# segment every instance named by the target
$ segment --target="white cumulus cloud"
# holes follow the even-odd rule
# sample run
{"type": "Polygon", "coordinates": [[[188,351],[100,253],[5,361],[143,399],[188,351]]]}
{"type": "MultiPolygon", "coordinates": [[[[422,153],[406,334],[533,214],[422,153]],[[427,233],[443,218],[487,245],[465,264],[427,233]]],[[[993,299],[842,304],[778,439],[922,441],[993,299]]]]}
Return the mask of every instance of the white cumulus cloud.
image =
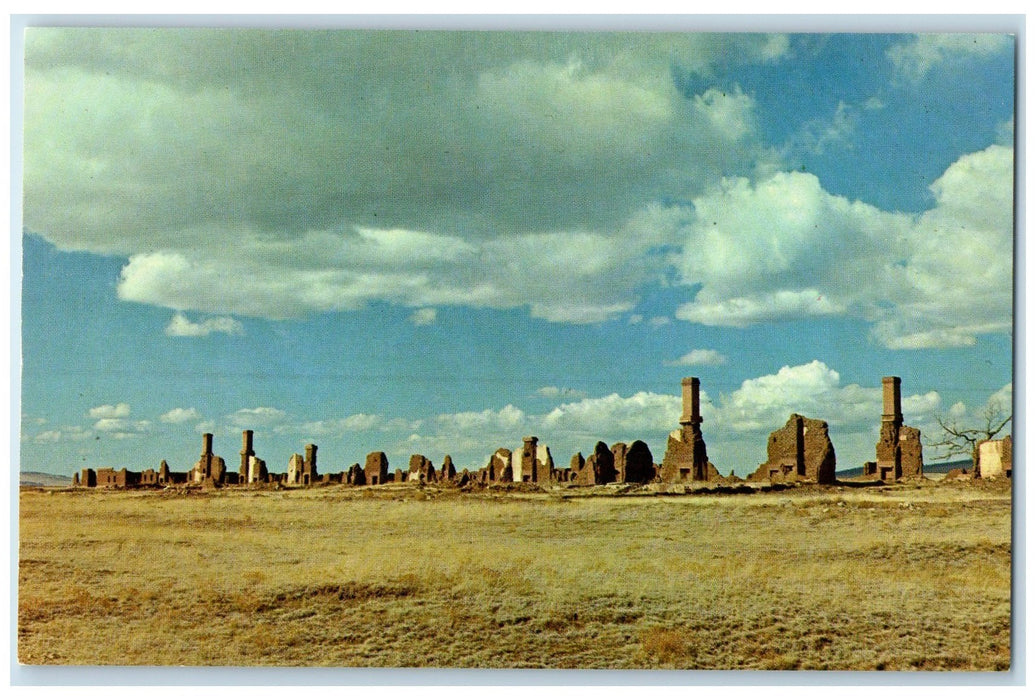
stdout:
{"type": "Polygon", "coordinates": [[[437,312],[435,308],[422,308],[413,312],[410,317],[410,321],[416,326],[423,326],[432,325],[435,321],[437,317],[437,312]]]}
{"type": "Polygon", "coordinates": [[[946,34],[931,33],[916,35],[889,48],[886,55],[906,79],[919,80],[938,67],[946,65],[960,65],[963,60],[975,58],[985,58],[1010,49],[1013,45],[1013,37],[1007,34],[981,33],[962,33],[946,34]]]}
{"type": "Polygon", "coordinates": [[[673,72],[708,77],[720,63],[767,64],[789,53],[788,37],[780,35],[650,34],[535,32],[239,32],[191,29],[189,42],[181,30],[84,30],[32,28],[26,38],[25,226],[62,249],[126,256],[117,289],[119,298],[177,310],[167,333],[192,336],[242,331],[234,316],[284,319],[385,301],[414,308],[456,305],[528,309],[533,316],[558,322],[591,323],[614,318],[636,306],[638,288],[661,275],[661,247],[670,244],[684,210],[658,202],[703,193],[723,174],[747,174],[773,156],[760,140],[756,102],[746,92],[707,86],[688,96],[676,88],[673,72]],[[255,56],[269,57],[268,70],[254,70],[255,56]],[[200,322],[186,317],[192,312],[214,316],[200,322]],[[328,65],[361,69],[327,72],[328,65]]]}
{"type": "Polygon", "coordinates": [[[203,337],[215,333],[224,333],[230,335],[240,335],[244,333],[244,326],[238,321],[229,317],[215,317],[206,319],[200,323],[192,322],[183,313],[175,313],[165,330],[166,335],[177,337],[203,337]]]}
{"type": "Polygon", "coordinates": [[[191,421],[197,421],[201,419],[201,415],[195,408],[174,408],[158,417],[160,421],[166,423],[179,424],[191,421]]]}
{"type": "Polygon", "coordinates": [[[32,438],[35,443],[48,444],[73,441],[82,441],[92,437],[92,432],[79,426],[62,426],[58,429],[54,429],[43,431],[37,434],[32,438]]]}
{"type": "Polygon", "coordinates": [[[114,405],[104,405],[91,408],[88,412],[88,417],[96,419],[114,419],[125,418],[129,416],[131,411],[130,406],[126,403],[122,402],[114,405]]]}
{"type": "Polygon", "coordinates": [[[262,406],[248,409],[240,409],[227,416],[228,422],[233,426],[244,429],[250,429],[256,427],[263,427],[275,425],[284,421],[287,415],[285,411],[275,408],[262,406]]]}
{"type": "Polygon", "coordinates": [[[623,397],[616,393],[604,397],[590,398],[562,404],[543,416],[539,422],[543,430],[554,430],[591,435],[607,436],[616,434],[635,435],[649,433],[667,432],[677,426],[682,407],[681,397],[647,392],[638,392],[628,397],[623,397]]]}
{"type": "Polygon", "coordinates": [[[724,354],[712,349],[695,349],[675,360],[664,363],[670,366],[702,366],[721,365],[726,363],[728,359],[724,354]]]}
{"type": "Polygon", "coordinates": [[[536,390],[535,395],[547,398],[555,398],[559,397],[570,398],[584,398],[587,394],[582,391],[567,387],[559,387],[551,385],[542,387],[536,390]]]}
{"type": "MultiPolygon", "coordinates": [[[[806,364],[782,367],[776,373],[744,380],[739,388],[710,406],[703,406],[702,412],[708,422],[724,430],[736,432],[771,431],[783,425],[791,413],[797,413],[829,422],[833,427],[868,430],[879,421],[882,409],[882,390],[879,383],[872,387],[863,387],[857,384],[842,385],[840,373],[818,360],[806,364]]],[[[923,394],[906,394],[901,400],[906,419],[928,417],[942,402],[938,392],[930,391],[923,394]]]]}
{"type": "Polygon", "coordinates": [[[1013,225],[1013,154],[1010,148],[995,145],[957,160],[931,187],[936,204],[918,217],[895,213],[826,193],[815,176],[801,173],[778,173],[756,184],[742,177],[725,180],[720,190],[695,200],[695,219],[686,229],[688,251],[679,261],[685,283],[702,285],[694,300],[677,309],[677,318],[708,325],[741,327],[755,323],[819,316],[846,315],[871,322],[873,339],[892,349],[973,345],[977,335],[1009,330],[1012,316],[1013,225]]]}
{"type": "MultiPolygon", "coordinates": [[[[385,432],[394,431],[417,430],[423,421],[410,421],[399,418],[389,418],[381,415],[359,413],[342,418],[316,421],[303,423],[297,427],[298,431],[311,435],[341,436],[350,433],[371,431],[375,430],[385,432]]],[[[296,430],[295,426],[284,426],[284,431],[296,430]]]]}

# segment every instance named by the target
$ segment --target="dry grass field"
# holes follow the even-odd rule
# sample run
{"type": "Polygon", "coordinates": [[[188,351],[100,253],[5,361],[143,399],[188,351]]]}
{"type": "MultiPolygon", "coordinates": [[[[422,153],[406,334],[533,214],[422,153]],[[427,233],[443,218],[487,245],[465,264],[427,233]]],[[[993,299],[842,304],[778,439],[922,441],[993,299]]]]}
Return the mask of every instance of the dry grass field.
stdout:
{"type": "Polygon", "coordinates": [[[472,493],[403,486],[368,489],[322,488],[302,491],[128,492],[22,490],[20,498],[18,657],[25,664],[254,665],[527,668],[841,669],[1004,670],[1010,666],[1011,486],[1003,481],[987,485],[935,483],[877,488],[799,489],[743,495],[576,497],[573,489],[548,493],[472,493]]]}

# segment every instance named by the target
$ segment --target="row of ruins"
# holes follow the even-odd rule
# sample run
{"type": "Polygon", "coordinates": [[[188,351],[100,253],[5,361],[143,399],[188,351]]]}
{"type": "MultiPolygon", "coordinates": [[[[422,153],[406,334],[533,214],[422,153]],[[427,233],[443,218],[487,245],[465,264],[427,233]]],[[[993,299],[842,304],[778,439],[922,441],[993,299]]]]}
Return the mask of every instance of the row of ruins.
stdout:
{"type": "MultiPolygon", "coordinates": [[[[701,427],[698,377],[682,379],[682,411],[678,429],[670,433],[663,462],[657,465],[647,444],[640,440],[608,446],[599,441],[588,458],[577,452],[567,468],[556,468],[548,446],[540,445],[537,437],[524,437],[521,450],[498,449],[481,470],[458,472],[448,454],[438,470],[425,455],[412,455],[407,470],[389,471],[389,462],[384,452],[369,453],[362,468],[357,462],[341,473],[318,473],[316,444],[306,445],[304,455],[292,454],[286,473],[272,473],[253,450],[253,430],[244,430],[238,472],[229,471],[224,460],[213,453],[213,434],[204,433],[201,456],[190,472],[173,472],[164,459],[158,468],[137,472],[108,468],[84,469],[73,477],[74,487],[124,487],[165,486],[180,484],[208,486],[269,484],[305,487],[319,484],[374,485],[409,482],[453,484],[458,486],[515,483],[593,485],[616,483],[675,483],[737,481],[737,476],[723,477],[708,458],[701,427]]],[[[836,456],[826,422],[792,413],[786,425],[770,435],[767,446],[767,461],[748,477],[749,481],[835,483],[836,456]]],[[[923,476],[923,459],[920,430],[903,424],[899,377],[883,377],[883,408],[875,461],[864,464],[863,477],[884,482],[923,476]]],[[[979,470],[982,476],[1011,475],[1011,437],[979,445],[979,470]]]]}

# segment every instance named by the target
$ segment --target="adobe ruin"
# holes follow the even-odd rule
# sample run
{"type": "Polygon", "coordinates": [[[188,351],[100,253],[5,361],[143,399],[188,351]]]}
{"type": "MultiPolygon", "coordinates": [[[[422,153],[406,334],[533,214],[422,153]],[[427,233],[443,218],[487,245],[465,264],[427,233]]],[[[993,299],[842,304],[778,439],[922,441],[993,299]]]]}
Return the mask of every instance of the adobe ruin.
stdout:
{"type": "Polygon", "coordinates": [[[353,463],[346,472],[345,483],[348,485],[362,485],[366,483],[366,480],[363,468],[357,463],[353,463]]]}
{"type": "Polygon", "coordinates": [[[612,451],[602,440],[595,444],[593,453],[586,459],[581,469],[572,476],[572,481],[579,485],[600,485],[612,483],[616,480],[615,461],[612,451]]]}
{"type": "MultiPolygon", "coordinates": [[[[159,467],[138,472],[110,468],[84,469],[72,477],[74,487],[156,487],[180,484],[215,486],[240,484],[285,486],[342,485],[375,485],[410,482],[486,486],[518,483],[583,485],[707,482],[721,483],[739,481],[733,474],[725,479],[709,460],[701,428],[700,381],[695,376],[682,379],[682,410],[679,420],[680,428],[669,435],[663,464],[655,464],[650,449],[644,441],[618,442],[609,447],[601,440],[587,459],[577,452],[567,468],[556,469],[550,450],[534,436],[525,436],[520,450],[499,449],[491,455],[484,468],[459,474],[450,456],[446,455],[440,472],[425,455],[413,454],[408,469],[391,472],[385,452],[370,452],[363,467],[354,462],[347,470],[320,476],[317,467],[317,445],[307,443],[304,455],[292,454],[286,473],[268,473],[265,462],[255,455],[253,430],[242,431],[241,468],[228,474],[224,460],[213,452],[213,434],[204,433],[200,458],[188,472],[172,472],[164,459],[159,467]]],[[[769,435],[766,460],[748,479],[753,480],[788,481],[803,480],[823,484],[835,484],[835,453],[826,422],[793,413],[785,426],[769,435]]],[[[883,414],[876,461],[865,465],[865,475],[884,480],[923,475],[923,462],[919,430],[903,424],[899,377],[884,377],[883,382],[883,414]]],[[[1011,442],[1007,439],[981,445],[986,474],[1011,473],[1011,442]]]]}
{"type": "Polygon", "coordinates": [[[983,441],[977,445],[978,461],[975,476],[980,478],[1011,477],[1013,470],[1013,443],[1011,434],[1002,439],[983,441]]]}
{"type": "Polygon", "coordinates": [[[366,458],[365,465],[363,469],[364,481],[365,485],[376,485],[385,484],[388,480],[388,471],[389,463],[387,457],[384,452],[370,452],[366,458]]]}
{"type": "Polygon", "coordinates": [[[666,452],[659,473],[660,480],[666,483],[675,483],[695,481],[716,481],[721,479],[719,472],[708,460],[705,442],[700,427],[703,420],[700,414],[700,380],[696,377],[687,377],[682,380],[682,390],[683,412],[679,422],[681,427],[669,434],[666,452]]]}
{"type": "Polygon", "coordinates": [[[457,478],[457,472],[451,456],[448,453],[444,458],[440,476],[443,481],[452,481],[457,478]]]}
{"type": "Polygon", "coordinates": [[[304,462],[305,461],[302,455],[294,452],[289,459],[285,484],[292,485],[308,485],[309,481],[303,482],[304,462]]]}
{"type": "Polygon", "coordinates": [[[770,434],[767,446],[767,460],[748,479],[752,481],[768,480],[772,482],[784,482],[798,480],[811,481],[820,484],[835,484],[836,458],[834,447],[829,435],[827,422],[809,418],[793,413],[784,427],[770,434]]]}
{"type": "Polygon", "coordinates": [[[224,460],[212,452],[213,438],[212,433],[204,433],[203,438],[203,445],[201,454],[199,459],[190,473],[190,482],[214,485],[223,483],[226,473],[226,465],[224,460]]]}
{"type": "MultiPolygon", "coordinates": [[[[407,481],[422,483],[433,483],[437,480],[436,471],[432,462],[423,455],[415,454],[410,457],[408,474],[406,478],[407,481]]],[[[402,481],[401,474],[398,480],[402,481]]]]}
{"type": "Polygon", "coordinates": [[[511,451],[506,448],[500,448],[492,454],[486,466],[479,473],[481,483],[513,482],[512,455],[511,451]]]}
{"type": "Polygon", "coordinates": [[[640,440],[636,440],[627,447],[624,443],[616,443],[612,448],[617,481],[624,483],[635,483],[644,484],[653,481],[656,476],[656,466],[653,462],[653,456],[647,444],[640,440]]]}
{"type": "Polygon", "coordinates": [[[242,437],[242,449],[240,453],[241,459],[239,470],[239,483],[252,483],[250,476],[251,472],[251,458],[256,457],[253,447],[253,430],[243,430],[242,437]]]}
{"type": "Polygon", "coordinates": [[[520,452],[513,452],[511,456],[511,463],[512,477],[515,482],[532,483],[546,483],[554,480],[554,463],[548,447],[538,444],[538,438],[534,436],[523,437],[523,445],[520,452]]]}
{"type": "Polygon", "coordinates": [[[269,473],[267,469],[265,461],[253,455],[249,457],[248,468],[246,478],[246,483],[253,484],[266,483],[269,479],[269,473]]]}
{"type": "Polygon", "coordinates": [[[901,407],[901,378],[896,376],[888,376],[882,378],[883,398],[883,408],[879,438],[876,448],[876,461],[864,463],[864,475],[884,481],[893,481],[903,478],[919,477],[923,475],[923,457],[920,433],[919,429],[904,425],[901,407]]]}

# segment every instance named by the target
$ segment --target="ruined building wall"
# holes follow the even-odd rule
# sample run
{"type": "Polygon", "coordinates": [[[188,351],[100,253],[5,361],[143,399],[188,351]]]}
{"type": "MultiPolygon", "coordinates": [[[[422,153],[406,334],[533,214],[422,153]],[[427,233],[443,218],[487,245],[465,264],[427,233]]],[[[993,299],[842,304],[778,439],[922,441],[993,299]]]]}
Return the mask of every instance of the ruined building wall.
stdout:
{"type": "Polygon", "coordinates": [[[440,474],[441,480],[446,481],[454,480],[457,476],[457,472],[451,456],[447,454],[444,458],[440,474]]]}
{"type": "Polygon", "coordinates": [[[629,445],[623,442],[614,443],[611,447],[616,481],[622,483],[648,483],[656,477],[656,470],[650,450],[644,441],[637,440],[629,445]]]}
{"type": "Polygon", "coordinates": [[[303,465],[303,479],[304,483],[314,484],[318,482],[320,478],[317,467],[317,446],[314,444],[307,444],[305,447],[305,455],[303,465]]]}
{"type": "Polygon", "coordinates": [[[902,426],[899,431],[898,442],[900,450],[900,477],[919,477],[923,475],[923,454],[920,430],[909,426],[902,426]]]}
{"type": "Polygon", "coordinates": [[[520,451],[512,454],[512,465],[513,477],[516,482],[522,482],[537,483],[539,476],[537,460],[537,450],[538,438],[532,436],[523,438],[523,445],[520,451]]]}
{"type": "Polygon", "coordinates": [[[626,479],[626,461],[628,446],[622,442],[617,442],[611,446],[613,462],[613,466],[616,476],[616,482],[625,483],[626,479]]]}
{"type": "Polygon", "coordinates": [[[767,445],[767,460],[748,479],[753,480],[787,481],[796,480],[806,480],[824,484],[835,483],[836,458],[834,447],[829,436],[828,425],[825,421],[807,418],[798,414],[792,414],[784,427],[770,434],[767,445]]]}
{"type": "Polygon", "coordinates": [[[304,465],[304,458],[299,453],[293,453],[289,459],[287,471],[286,483],[289,485],[301,485],[304,465]]]}
{"type": "Polygon", "coordinates": [[[612,451],[604,442],[599,441],[595,446],[593,453],[585,461],[582,468],[573,478],[574,482],[581,485],[598,485],[612,483],[616,480],[616,473],[612,451]]]}
{"type": "Polygon", "coordinates": [[[386,483],[388,480],[388,471],[389,463],[387,457],[384,452],[371,452],[367,455],[364,469],[363,469],[366,485],[377,485],[386,483]]]}
{"type": "Polygon", "coordinates": [[[537,446],[536,454],[537,470],[541,482],[552,481],[556,479],[556,470],[553,458],[550,452],[549,446],[542,444],[537,446]]]}
{"type": "Polygon", "coordinates": [[[883,409],[875,462],[865,464],[864,474],[886,481],[890,481],[904,477],[918,477],[923,475],[923,454],[919,429],[904,425],[901,409],[901,378],[894,376],[883,377],[883,409]]]}
{"type": "Polygon", "coordinates": [[[506,448],[498,448],[490,458],[485,469],[485,481],[490,483],[503,482],[513,482],[513,470],[511,465],[512,455],[511,451],[506,448]]]}
{"type": "Polygon", "coordinates": [[[978,444],[978,463],[977,476],[984,478],[991,478],[1001,476],[1012,476],[1013,470],[1013,446],[1012,436],[1009,435],[999,440],[988,440],[978,444]]]}
{"type": "Polygon", "coordinates": [[[663,482],[672,483],[678,482],[720,480],[721,476],[715,468],[708,460],[706,445],[700,427],[702,422],[699,399],[699,380],[695,377],[686,377],[682,381],[683,414],[680,419],[681,428],[671,433],[667,442],[667,448],[660,470],[660,477],[663,482]]]}
{"type": "Polygon", "coordinates": [[[434,465],[431,461],[423,455],[415,454],[410,457],[407,481],[425,483],[432,483],[436,481],[436,475],[434,465]]]}
{"type": "Polygon", "coordinates": [[[345,473],[344,483],[348,485],[362,485],[366,483],[366,479],[363,468],[357,463],[353,463],[345,473]]]}
{"type": "Polygon", "coordinates": [[[253,448],[253,436],[254,434],[252,430],[243,430],[242,437],[242,449],[240,453],[240,457],[239,478],[240,482],[248,482],[249,478],[249,466],[250,458],[256,456],[253,448]]]}
{"type": "Polygon", "coordinates": [[[268,479],[269,475],[265,461],[252,455],[249,459],[247,479],[247,483],[265,483],[268,479]]]}
{"type": "Polygon", "coordinates": [[[223,459],[212,452],[213,437],[211,433],[204,433],[203,438],[203,445],[202,452],[191,473],[191,481],[198,483],[203,483],[207,481],[217,484],[223,483],[226,472],[226,465],[223,459]]]}

